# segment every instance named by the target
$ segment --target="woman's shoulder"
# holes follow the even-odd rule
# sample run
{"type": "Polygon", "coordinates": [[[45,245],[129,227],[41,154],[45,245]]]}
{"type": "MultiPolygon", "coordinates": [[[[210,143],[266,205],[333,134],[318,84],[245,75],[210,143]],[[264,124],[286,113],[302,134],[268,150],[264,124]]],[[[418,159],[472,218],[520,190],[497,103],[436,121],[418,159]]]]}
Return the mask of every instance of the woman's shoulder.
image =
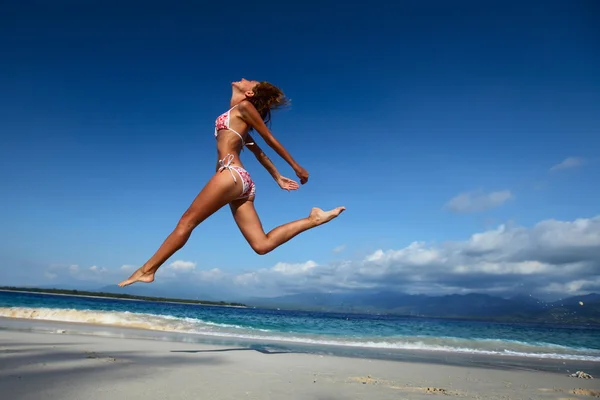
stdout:
{"type": "Polygon", "coordinates": [[[248,112],[246,111],[256,110],[255,106],[247,99],[245,99],[243,100],[234,107],[238,108],[241,112],[248,112]]]}

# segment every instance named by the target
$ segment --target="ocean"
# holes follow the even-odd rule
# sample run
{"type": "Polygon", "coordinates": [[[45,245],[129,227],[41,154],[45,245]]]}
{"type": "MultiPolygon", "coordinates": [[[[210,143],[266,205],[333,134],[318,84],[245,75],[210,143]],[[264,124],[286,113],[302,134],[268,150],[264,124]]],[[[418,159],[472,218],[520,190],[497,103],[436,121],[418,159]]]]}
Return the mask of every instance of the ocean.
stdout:
{"type": "Polygon", "coordinates": [[[121,337],[137,332],[153,332],[193,342],[204,342],[215,338],[239,342],[264,343],[284,351],[302,346],[306,350],[312,348],[328,348],[335,353],[335,349],[367,350],[373,353],[385,354],[395,350],[433,352],[445,357],[452,355],[489,355],[538,359],[569,360],[600,362],[600,327],[550,324],[488,322],[365,314],[352,314],[243,308],[74,296],[0,291],[0,326],[5,328],[10,320],[2,317],[17,318],[21,320],[55,322],[84,323],[86,334],[110,334],[109,328],[137,328],[118,331],[121,337]]]}

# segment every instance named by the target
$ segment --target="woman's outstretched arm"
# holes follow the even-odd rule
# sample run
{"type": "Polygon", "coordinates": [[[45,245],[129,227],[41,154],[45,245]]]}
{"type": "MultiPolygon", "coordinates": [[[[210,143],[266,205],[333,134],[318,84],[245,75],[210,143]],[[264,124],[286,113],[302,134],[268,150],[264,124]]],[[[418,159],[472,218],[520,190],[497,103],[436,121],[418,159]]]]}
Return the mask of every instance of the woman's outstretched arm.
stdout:
{"type": "Polygon", "coordinates": [[[246,147],[254,154],[256,158],[260,163],[269,173],[276,181],[280,175],[280,174],[276,167],[266,154],[263,151],[253,138],[248,133],[247,137],[246,142],[251,144],[247,144],[246,147]]]}
{"type": "Polygon", "coordinates": [[[292,167],[302,184],[307,183],[309,175],[307,171],[298,164],[289,153],[273,135],[265,124],[255,107],[248,101],[244,101],[240,103],[239,108],[242,119],[251,127],[258,132],[268,145],[292,167]]]}
{"type": "Polygon", "coordinates": [[[260,163],[269,173],[282,189],[287,190],[295,190],[299,188],[298,183],[288,178],[282,176],[279,172],[274,164],[248,133],[247,142],[252,144],[246,144],[247,148],[252,152],[260,163]]]}

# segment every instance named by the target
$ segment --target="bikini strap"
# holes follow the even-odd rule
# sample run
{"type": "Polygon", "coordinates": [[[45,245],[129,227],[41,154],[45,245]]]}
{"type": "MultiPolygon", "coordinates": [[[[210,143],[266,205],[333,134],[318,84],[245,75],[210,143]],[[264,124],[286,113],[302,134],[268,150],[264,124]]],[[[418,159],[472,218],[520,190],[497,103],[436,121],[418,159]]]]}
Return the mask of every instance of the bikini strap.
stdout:
{"type": "Polygon", "coordinates": [[[223,159],[219,160],[220,167],[218,171],[220,172],[224,169],[228,169],[231,174],[235,183],[236,182],[238,181],[233,173],[231,163],[235,157],[231,154],[227,154],[223,159]]]}
{"type": "Polygon", "coordinates": [[[231,111],[232,110],[239,105],[239,104],[240,103],[236,104],[228,110],[228,129],[237,134],[240,138],[242,142],[242,151],[243,151],[245,146],[248,145],[252,145],[256,144],[254,142],[246,143],[245,142],[241,134],[240,134],[236,131],[230,127],[231,117],[230,113],[231,111]]]}

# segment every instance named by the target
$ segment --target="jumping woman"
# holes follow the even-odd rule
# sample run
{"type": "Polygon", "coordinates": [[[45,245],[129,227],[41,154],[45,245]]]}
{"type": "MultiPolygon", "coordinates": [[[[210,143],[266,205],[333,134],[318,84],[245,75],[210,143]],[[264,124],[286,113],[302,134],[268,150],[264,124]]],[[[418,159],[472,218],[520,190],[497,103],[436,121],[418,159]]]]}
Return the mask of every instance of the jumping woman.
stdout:
{"type": "Polygon", "coordinates": [[[313,207],[308,217],[285,224],[265,233],[254,206],[255,192],[255,185],[249,174],[244,168],[239,156],[246,145],[283,190],[296,190],[300,186],[294,180],[281,176],[274,165],[248,133],[252,130],[257,131],[267,144],[293,168],[302,185],[308,181],[309,173],[297,163],[273,135],[265,124],[270,121],[271,111],[287,104],[288,100],[280,89],[269,83],[243,79],[232,84],[231,108],[216,119],[215,130],[218,158],[216,172],[200,192],[182,216],[175,228],[152,257],[128,278],[120,283],[121,287],[137,282],[149,283],[154,281],[155,273],[164,262],[185,245],[193,230],[202,222],[225,205],[229,204],[234,218],[241,232],[252,248],[258,254],[263,255],[268,253],[300,233],[328,222],[344,211],[346,207],[338,207],[328,212],[313,207]]]}

